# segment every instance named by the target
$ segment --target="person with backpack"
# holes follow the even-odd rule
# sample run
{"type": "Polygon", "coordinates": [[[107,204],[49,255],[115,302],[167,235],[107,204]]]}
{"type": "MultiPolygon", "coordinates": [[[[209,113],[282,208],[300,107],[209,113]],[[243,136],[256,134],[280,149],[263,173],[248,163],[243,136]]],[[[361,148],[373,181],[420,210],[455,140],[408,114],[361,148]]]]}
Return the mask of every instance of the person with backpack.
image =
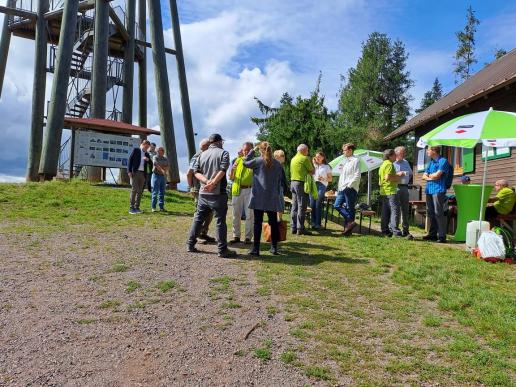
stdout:
{"type": "Polygon", "coordinates": [[[440,155],[440,147],[434,146],[430,146],[426,150],[427,156],[431,159],[422,177],[427,183],[425,188],[427,211],[427,215],[430,220],[430,229],[427,235],[423,236],[423,240],[431,241],[435,241],[439,243],[446,243],[447,220],[445,214],[447,203],[446,191],[451,185],[453,177],[453,170],[447,159],[440,155]]]}

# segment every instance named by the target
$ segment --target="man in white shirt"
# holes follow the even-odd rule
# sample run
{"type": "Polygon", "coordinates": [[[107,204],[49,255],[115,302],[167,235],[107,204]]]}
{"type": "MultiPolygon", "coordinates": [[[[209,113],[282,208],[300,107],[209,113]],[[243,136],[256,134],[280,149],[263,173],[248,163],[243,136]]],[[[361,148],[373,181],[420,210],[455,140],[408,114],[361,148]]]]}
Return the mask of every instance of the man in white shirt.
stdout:
{"type": "Polygon", "coordinates": [[[342,145],[342,151],[344,155],[344,160],[340,162],[341,166],[341,171],[338,183],[338,193],[333,207],[344,217],[344,228],[343,235],[351,235],[353,229],[356,225],[355,220],[355,207],[357,199],[361,175],[360,170],[359,159],[352,154],[356,148],[354,144],[349,143],[342,145]]]}
{"type": "Polygon", "coordinates": [[[413,237],[409,231],[409,213],[410,209],[408,185],[412,177],[413,172],[407,160],[405,160],[406,152],[406,148],[403,146],[399,146],[394,149],[396,157],[396,159],[393,164],[397,175],[399,177],[396,195],[400,206],[401,211],[398,211],[396,218],[396,229],[399,230],[400,218],[400,214],[401,212],[402,228],[401,235],[409,239],[413,239],[413,237]]]}

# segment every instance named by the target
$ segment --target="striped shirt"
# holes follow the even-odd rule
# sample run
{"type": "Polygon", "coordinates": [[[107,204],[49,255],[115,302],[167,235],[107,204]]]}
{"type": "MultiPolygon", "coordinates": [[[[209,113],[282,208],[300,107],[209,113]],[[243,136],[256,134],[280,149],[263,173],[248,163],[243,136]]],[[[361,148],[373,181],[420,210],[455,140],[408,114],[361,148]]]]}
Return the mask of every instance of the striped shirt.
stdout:
{"type": "Polygon", "coordinates": [[[450,173],[449,163],[448,163],[447,159],[439,155],[437,159],[431,159],[427,168],[425,172],[429,175],[436,172],[441,171],[443,172],[441,176],[438,180],[434,180],[428,181],[426,183],[425,193],[431,195],[439,193],[446,193],[447,190],[446,185],[446,178],[448,173],[450,173]]]}

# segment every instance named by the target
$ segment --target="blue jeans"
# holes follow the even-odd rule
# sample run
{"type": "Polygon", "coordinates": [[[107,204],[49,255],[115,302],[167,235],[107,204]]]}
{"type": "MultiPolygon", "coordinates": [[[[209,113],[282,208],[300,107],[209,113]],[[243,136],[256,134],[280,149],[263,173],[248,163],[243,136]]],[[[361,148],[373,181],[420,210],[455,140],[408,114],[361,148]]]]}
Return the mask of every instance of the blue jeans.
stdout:
{"type": "Polygon", "coordinates": [[[155,209],[157,204],[158,202],[160,210],[164,208],[164,196],[166,184],[165,177],[166,176],[153,173],[151,182],[152,184],[151,208],[155,209]]]}
{"type": "Polygon", "coordinates": [[[334,208],[342,215],[345,221],[345,226],[349,223],[354,222],[355,218],[355,207],[358,193],[355,189],[348,187],[342,191],[338,191],[336,199],[334,204],[334,208]]]}
{"type": "Polygon", "coordinates": [[[311,222],[312,226],[321,227],[321,222],[323,209],[323,205],[324,197],[326,190],[326,186],[320,182],[316,182],[317,189],[318,193],[318,196],[317,200],[310,196],[310,207],[312,208],[311,217],[311,222]]]}

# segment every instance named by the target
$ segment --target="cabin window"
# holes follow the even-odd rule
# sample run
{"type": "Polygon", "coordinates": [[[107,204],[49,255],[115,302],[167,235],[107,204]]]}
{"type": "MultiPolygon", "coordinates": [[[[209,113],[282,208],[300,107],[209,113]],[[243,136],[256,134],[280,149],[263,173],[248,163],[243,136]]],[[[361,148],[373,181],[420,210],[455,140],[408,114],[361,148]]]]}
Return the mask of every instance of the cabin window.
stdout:
{"type": "Polygon", "coordinates": [[[501,147],[497,148],[489,147],[486,150],[486,146],[482,146],[482,161],[485,161],[485,156],[487,151],[487,160],[499,159],[502,158],[511,157],[511,148],[509,147],[501,147]]]}

